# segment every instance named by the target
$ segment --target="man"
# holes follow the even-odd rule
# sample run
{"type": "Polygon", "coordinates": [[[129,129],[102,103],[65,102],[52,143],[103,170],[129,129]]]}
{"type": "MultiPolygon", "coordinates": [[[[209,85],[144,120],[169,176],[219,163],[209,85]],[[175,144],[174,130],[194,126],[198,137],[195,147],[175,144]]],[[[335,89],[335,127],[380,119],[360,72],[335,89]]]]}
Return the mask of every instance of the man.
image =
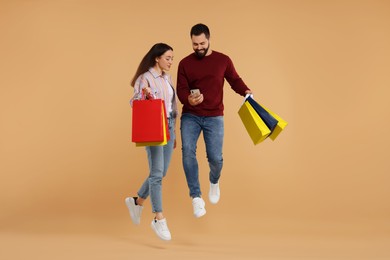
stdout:
{"type": "Polygon", "coordinates": [[[203,132],[208,162],[210,167],[209,178],[210,183],[209,200],[213,205],[219,202],[220,194],[219,181],[223,164],[222,150],[224,133],[224,124],[223,113],[224,109],[223,98],[223,90],[224,80],[226,79],[234,91],[243,96],[247,94],[251,94],[251,90],[245,84],[236,71],[230,58],[224,54],[210,49],[210,32],[208,27],[203,24],[197,24],[192,27],[190,34],[194,52],[181,60],[178,67],[177,90],[177,94],[180,101],[183,105],[181,120],[182,161],[191,198],[195,217],[200,217],[206,214],[205,203],[201,196],[202,195],[199,181],[198,164],[196,156],[196,152],[197,142],[201,132],[203,132]]]}

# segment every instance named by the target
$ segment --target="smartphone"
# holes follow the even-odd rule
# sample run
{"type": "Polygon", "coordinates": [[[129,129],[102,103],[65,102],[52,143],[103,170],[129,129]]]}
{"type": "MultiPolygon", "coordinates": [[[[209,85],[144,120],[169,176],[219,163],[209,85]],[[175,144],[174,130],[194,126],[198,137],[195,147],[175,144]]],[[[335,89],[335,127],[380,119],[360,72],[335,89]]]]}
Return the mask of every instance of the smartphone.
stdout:
{"type": "Polygon", "coordinates": [[[197,95],[195,96],[200,95],[200,90],[198,89],[192,89],[190,91],[192,96],[193,95],[197,95]]]}

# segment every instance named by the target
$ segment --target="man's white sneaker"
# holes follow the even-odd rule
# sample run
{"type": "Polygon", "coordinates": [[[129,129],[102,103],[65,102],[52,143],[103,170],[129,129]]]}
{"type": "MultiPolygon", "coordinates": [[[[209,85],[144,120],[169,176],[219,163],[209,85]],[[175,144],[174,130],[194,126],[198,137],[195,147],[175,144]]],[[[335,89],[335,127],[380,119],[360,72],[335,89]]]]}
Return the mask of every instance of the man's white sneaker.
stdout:
{"type": "Polygon", "coordinates": [[[205,203],[203,199],[199,197],[195,197],[192,201],[193,208],[194,214],[194,216],[198,218],[201,217],[206,214],[205,205],[205,203]]]}
{"type": "Polygon", "coordinates": [[[165,240],[171,240],[171,234],[168,228],[166,219],[165,218],[160,220],[154,219],[151,223],[151,227],[155,232],[160,239],[165,240]]]}
{"type": "Polygon", "coordinates": [[[127,197],[125,200],[126,205],[128,208],[130,215],[131,218],[134,224],[139,225],[140,223],[141,211],[142,213],[143,206],[137,205],[135,203],[135,198],[131,197],[127,197]]]}
{"type": "Polygon", "coordinates": [[[213,204],[217,204],[220,198],[220,192],[219,183],[213,184],[214,183],[210,183],[209,197],[209,201],[213,204]]]}

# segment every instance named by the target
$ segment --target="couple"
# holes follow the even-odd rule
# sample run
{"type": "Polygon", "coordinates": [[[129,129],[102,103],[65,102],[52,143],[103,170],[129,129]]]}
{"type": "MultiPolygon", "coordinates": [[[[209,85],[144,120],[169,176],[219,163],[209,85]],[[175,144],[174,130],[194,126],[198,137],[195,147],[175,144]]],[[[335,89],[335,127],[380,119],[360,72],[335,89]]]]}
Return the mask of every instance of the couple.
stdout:
{"type": "MultiPolygon", "coordinates": [[[[182,145],[182,160],[195,217],[200,217],[206,214],[205,203],[201,196],[198,172],[198,163],[196,157],[197,142],[201,132],[203,132],[208,162],[210,169],[209,178],[210,182],[209,199],[211,203],[216,204],[220,198],[219,180],[223,163],[222,150],[224,132],[223,105],[223,87],[225,78],[234,91],[243,96],[252,93],[237,73],[231,60],[228,56],[210,49],[210,30],[205,24],[196,24],[191,28],[190,35],[194,52],[183,59],[179,62],[176,93],[183,106],[180,125],[182,145]]],[[[150,225],[160,239],[171,240],[171,236],[162,208],[162,179],[166,174],[173,150],[176,146],[175,124],[177,113],[176,97],[171,78],[166,72],[170,70],[173,60],[173,48],[163,42],[154,45],[142,60],[130,84],[134,87],[134,96],[132,100],[143,97],[150,98],[156,98],[165,100],[170,136],[169,142],[163,146],[146,146],[149,165],[149,175],[139,190],[136,197],[129,197],[125,199],[132,220],[135,224],[139,224],[144,202],[150,194],[152,209],[155,217],[150,225]]]]}

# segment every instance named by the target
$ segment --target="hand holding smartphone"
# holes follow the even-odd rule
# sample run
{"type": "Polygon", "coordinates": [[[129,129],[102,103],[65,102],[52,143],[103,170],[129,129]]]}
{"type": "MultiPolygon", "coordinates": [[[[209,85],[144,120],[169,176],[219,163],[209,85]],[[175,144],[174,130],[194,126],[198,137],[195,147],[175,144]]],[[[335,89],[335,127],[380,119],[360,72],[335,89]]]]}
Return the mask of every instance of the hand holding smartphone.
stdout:
{"type": "Polygon", "coordinates": [[[190,89],[190,93],[191,93],[188,97],[189,104],[193,106],[199,105],[199,104],[203,102],[203,94],[201,94],[199,89],[190,89]]]}

